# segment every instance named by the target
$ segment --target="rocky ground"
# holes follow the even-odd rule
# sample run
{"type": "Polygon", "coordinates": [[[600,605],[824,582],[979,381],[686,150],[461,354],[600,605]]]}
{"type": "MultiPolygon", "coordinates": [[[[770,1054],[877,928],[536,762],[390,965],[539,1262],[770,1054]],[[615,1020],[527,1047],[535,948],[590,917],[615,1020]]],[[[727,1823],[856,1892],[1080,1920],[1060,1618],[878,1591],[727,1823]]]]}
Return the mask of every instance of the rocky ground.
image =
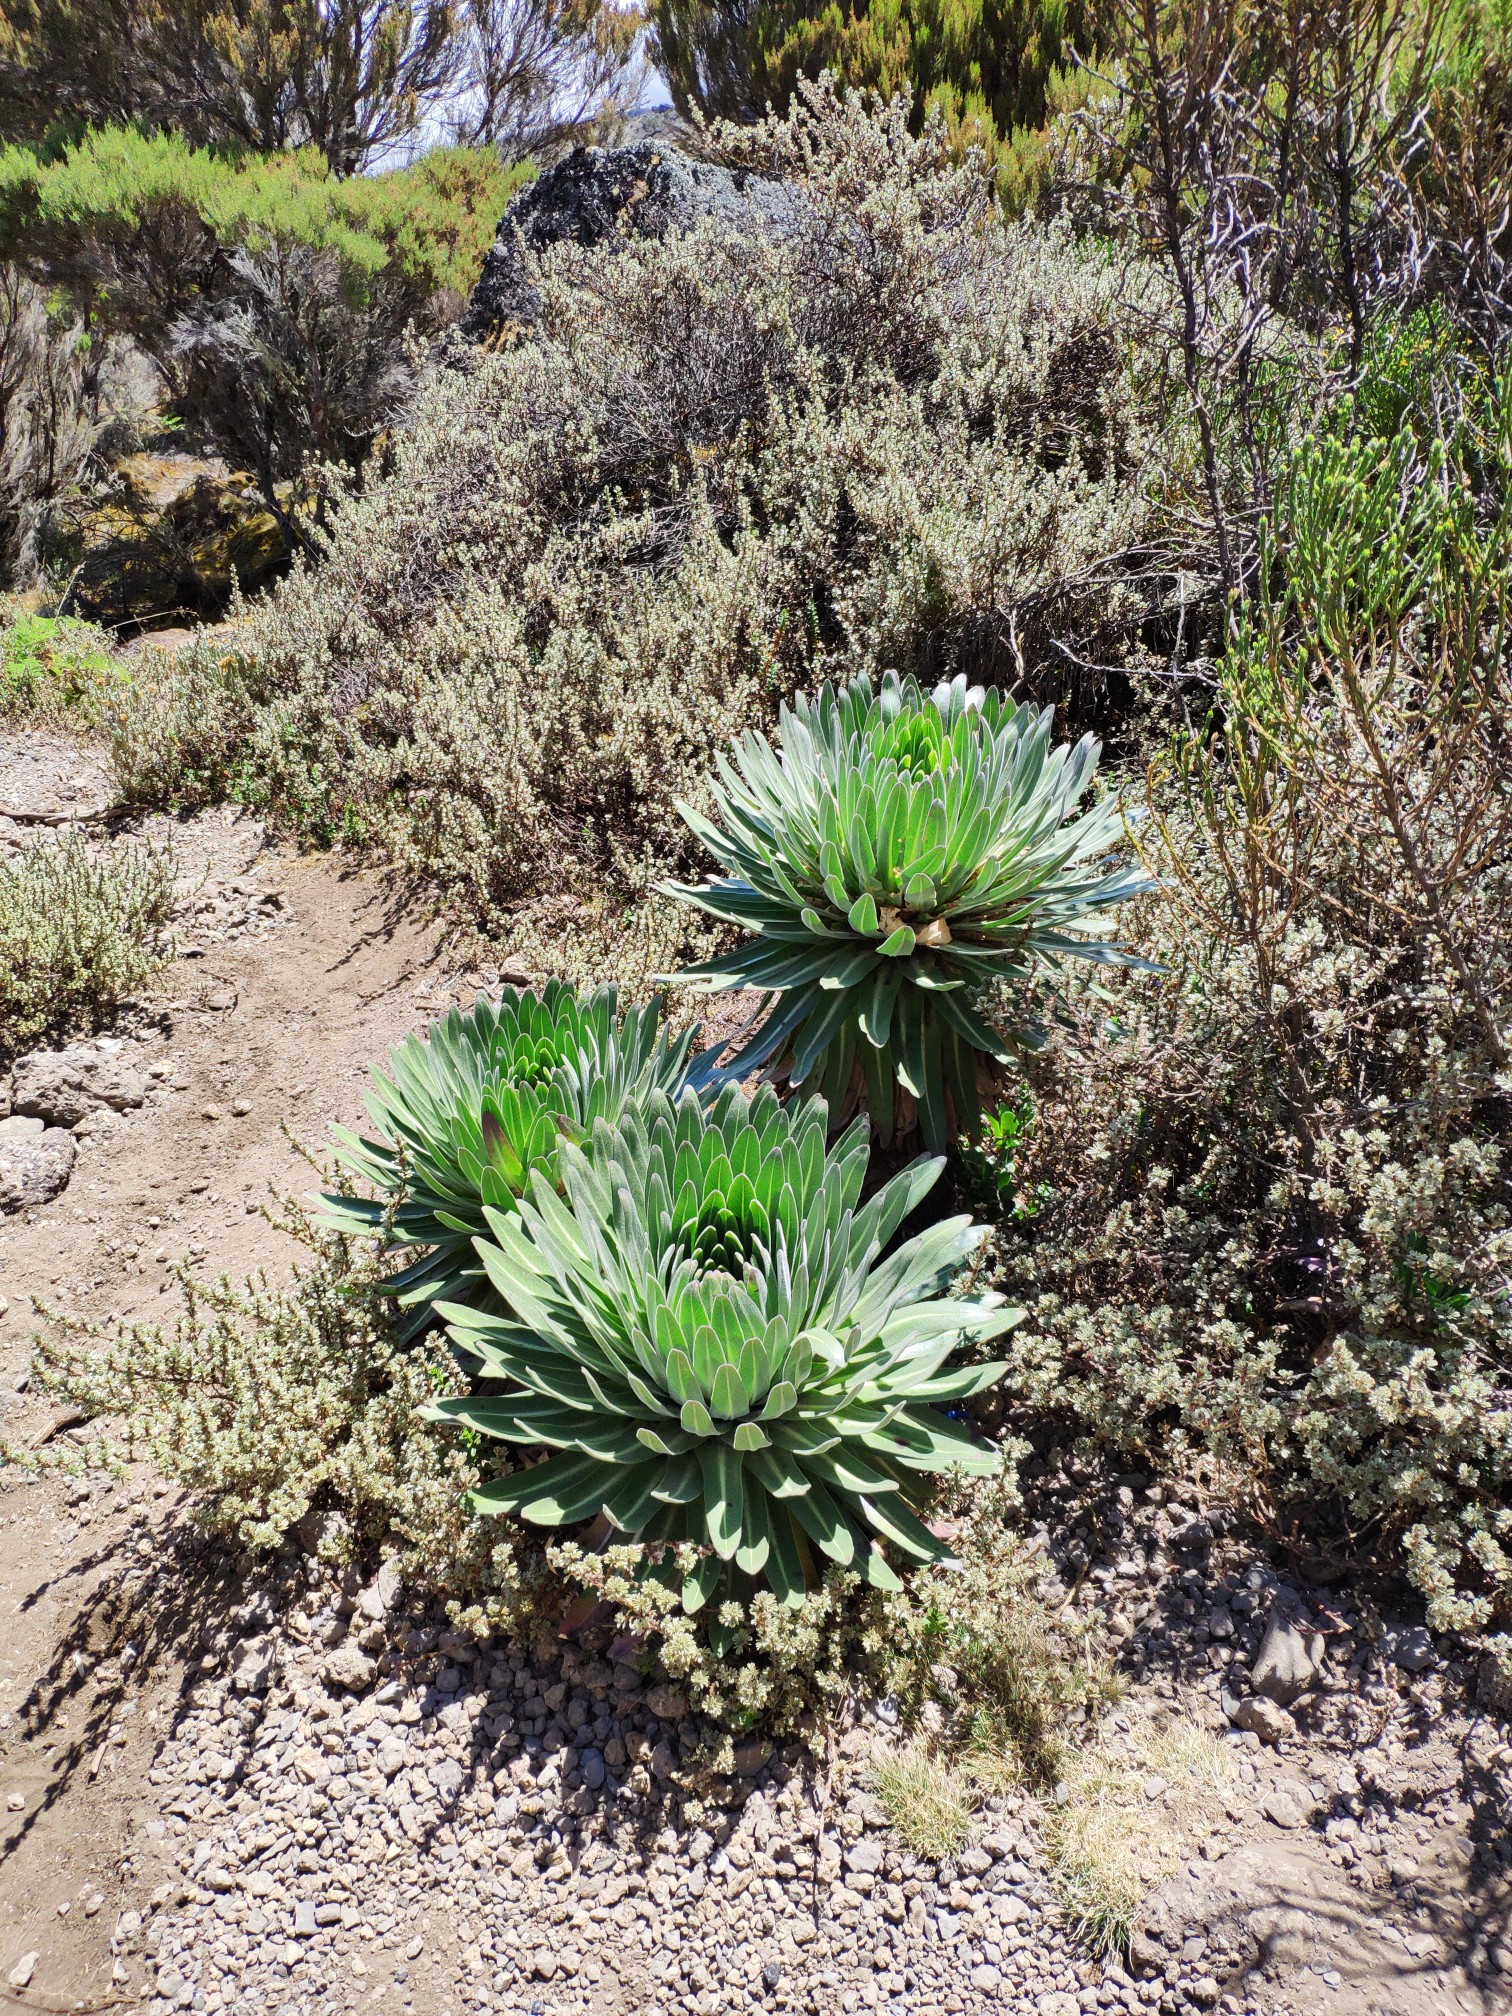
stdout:
{"type": "MultiPolygon", "coordinates": [[[[1094,1476],[1046,1446],[1029,1468],[1045,1599],[1095,1620],[1126,1681],[1124,1696],[1082,1734],[1090,1768],[1037,1798],[1024,1788],[986,1802],[965,1848],[943,1865],[907,1850],[871,1791],[869,1759],[898,1735],[888,1703],[870,1704],[811,1751],[747,1737],[725,1776],[707,1770],[713,1734],[609,1640],[477,1645],[379,1566],[338,1581],[309,1526],[270,1560],[232,1559],[196,1539],[180,1500],[137,1465],[118,1481],[79,1470],[77,1421],[27,1382],[32,1299],[102,1318],[167,1310],[181,1258],[212,1272],[288,1267],[287,1245],[255,1209],[271,1187],[309,1185],[283,1123],[310,1142],[359,1113],[361,1080],[395,1038],[468,986],[436,935],[393,909],[368,879],[273,848],[256,822],[219,812],[168,828],[180,862],[179,959],[107,1037],[19,1065],[0,1129],[0,1433],[19,1460],[0,1470],[0,1999],[28,2008],[298,2012],[349,2009],[715,2016],[720,2011],[1162,2011],[1496,2016],[1512,2006],[1512,1707],[1463,1648],[1381,1615],[1364,1591],[1306,1589],[1203,1506],[1173,1502],[1146,1478],[1094,1476]],[[1147,1843],[1150,1893],[1121,1961],[1102,1963],[1070,1927],[1057,1798],[1107,1807],[1108,1836],[1147,1843]],[[1207,1744],[1206,1775],[1188,1784],[1156,1740],[1176,1720],[1207,1744]],[[17,1176],[54,1136],[67,1187],[17,1176]]],[[[86,771],[28,745],[26,787],[0,762],[1,845],[33,844],[44,822],[99,816],[86,771]]]]}

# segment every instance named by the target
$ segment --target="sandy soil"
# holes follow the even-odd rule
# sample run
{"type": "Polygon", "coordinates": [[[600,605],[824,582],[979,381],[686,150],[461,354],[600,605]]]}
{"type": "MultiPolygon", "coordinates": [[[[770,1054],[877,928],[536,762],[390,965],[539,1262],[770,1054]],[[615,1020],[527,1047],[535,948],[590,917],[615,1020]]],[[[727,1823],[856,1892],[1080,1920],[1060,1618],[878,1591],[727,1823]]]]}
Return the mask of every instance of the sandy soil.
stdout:
{"type": "MultiPolygon", "coordinates": [[[[174,1308],[174,1263],[190,1257],[202,1271],[287,1270],[293,1248],[257,1211],[274,1190],[308,1189],[313,1175],[284,1130],[318,1146],[332,1123],[360,1117],[362,1079],[398,1036],[436,1012],[445,975],[436,931],[396,916],[375,883],[336,864],[266,848],[257,823],[212,817],[177,835],[186,878],[208,907],[233,879],[278,897],[271,929],[227,938],[189,926],[186,936],[202,956],[176,960],[134,1023],[143,1060],[164,1070],[145,1107],[83,1142],[70,1187],[49,1206],[0,1224],[0,1432],[14,1448],[67,1449],[68,1415],[25,1389],[35,1299],[86,1316],[148,1317],[174,1308]]],[[[31,2007],[72,2007],[110,1991],[110,1936],[119,1911],[156,1887],[138,1834],[126,1845],[154,1751],[186,1682],[178,1615],[162,1608],[151,1568],[176,1507],[139,1467],[122,1484],[7,1468],[0,1473],[0,1983],[22,1952],[40,1954],[24,1998],[31,2007]]]]}

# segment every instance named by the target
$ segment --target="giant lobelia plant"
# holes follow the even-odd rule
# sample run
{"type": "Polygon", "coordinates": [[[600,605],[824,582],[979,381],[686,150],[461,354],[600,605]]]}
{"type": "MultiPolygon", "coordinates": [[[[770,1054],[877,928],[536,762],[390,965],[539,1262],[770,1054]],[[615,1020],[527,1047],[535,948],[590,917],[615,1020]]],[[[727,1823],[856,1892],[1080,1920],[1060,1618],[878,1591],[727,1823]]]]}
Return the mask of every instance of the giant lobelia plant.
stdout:
{"type": "Polygon", "coordinates": [[[951,1298],[942,1293],[981,1235],[965,1216],[941,1221],[882,1256],[904,1219],[938,1178],[940,1160],[917,1160],[860,1206],[868,1132],[859,1120],[829,1149],[824,1103],[782,1104],[769,1086],[751,1100],[727,1085],[706,1110],[694,1094],[653,1094],[595,1128],[589,1150],[566,1141],[558,1156],[563,1196],[538,1172],[515,1212],[487,1211],[491,1234],[477,1244],[500,1313],[469,1306],[446,1308],[453,1342],[506,1391],[438,1401],[430,1414],[552,1454],[474,1493],[473,1505],[553,1527],[597,1519],[641,1542],[694,1542],[703,1550],[683,1583],[683,1604],[695,1610],[734,1576],[765,1580],[783,1601],[796,1604],[832,1562],[882,1587],[898,1587],[898,1566],[944,1559],[949,1550],[921,1519],[934,1472],[992,1473],[999,1456],[939,1409],[983,1391],[1004,1372],[1000,1363],[947,1368],[956,1345],[997,1336],[1019,1319],[996,1294],[951,1298]]]}
{"type": "Polygon", "coordinates": [[[454,1008],[421,1035],[410,1035],[393,1051],[387,1073],[375,1071],[366,1103],[378,1138],[337,1130],[337,1163],[379,1193],[376,1198],[331,1194],[321,1198],[323,1222],[346,1235],[378,1235],[393,1247],[426,1249],[387,1284],[405,1312],[400,1334],[413,1338],[428,1324],[436,1300],[464,1301],[488,1287],[472,1242],[488,1230],[487,1211],[509,1211],[536,1170],[554,1182],[561,1139],[586,1140],[597,1120],[617,1120],[627,1100],[655,1086],[669,1092],[683,1085],[696,1030],[673,1041],[660,1032],[655,1004],[619,1013],[615,989],[606,986],[585,997],[560,981],[548,981],[540,993],[504,988],[497,1006],[482,994],[469,1012],[454,1008]]]}
{"type": "Polygon", "coordinates": [[[747,733],[730,762],[721,757],[712,819],[685,805],[682,815],[726,872],[700,886],[668,885],[671,893],[756,935],[734,949],[675,976],[708,990],[757,989],[771,997],[759,1025],[723,1068],[736,1077],[759,1066],[820,1091],[840,1116],[863,1094],[884,1141],[911,1123],[894,1087],[909,1094],[930,1149],[979,1125],[978,1058],[1008,1063],[1010,1054],[986,996],[999,983],[1025,983],[1042,963],[1068,955],[1104,963],[1135,963],[1118,945],[1083,933],[1090,917],[1149,886],[1143,872],[1109,860],[1124,828],[1118,803],[1108,797],[1075,814],[1094,777],[1101,745],[1093,738],[1052,748],[1052,714],[955,680],[930,692],[889,672],[876,693],[865,677],[782,709],[779,754],[761,734],[747,733]]]}

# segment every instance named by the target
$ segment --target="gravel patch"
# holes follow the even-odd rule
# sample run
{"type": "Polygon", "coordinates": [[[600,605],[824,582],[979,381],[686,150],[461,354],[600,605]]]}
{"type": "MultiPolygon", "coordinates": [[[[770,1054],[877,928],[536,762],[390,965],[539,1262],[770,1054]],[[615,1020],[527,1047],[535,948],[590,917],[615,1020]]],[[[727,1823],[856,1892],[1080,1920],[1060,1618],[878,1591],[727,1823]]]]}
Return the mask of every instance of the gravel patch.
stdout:
{"type": "MultiPolygon", "coordinates": [[[[229,1646],[217,1677],[201,1682],[152,1773],[162,1804],[149,1825],[176,1854],[184,1885],[146,1924],[122,1921],[122,1958],[146,1964],[153,2010],[245,2011],[358,2006],[384,1983],[383,2006],[408,2009],[713,2012],[734,2009],[978,2011],[1010,2004],[1049,2015],[1098,2004],[1097,1975],[1059,1925],[1037,1836],[1016,1799],[995,1802],[977,1842],[950,1866],[927,1862],[901,1848],[863,1784],[841,1792],[847,1759],[821,1774],[799,1746],[743,1745],[746,1775],[710,1776],[697,1768],[704,1731],[656,1712],[681,1708],[674,1689],[647,1686],[633,1668],[573,1647],[537,1661],[422,1626],[389,1640],[358,1611],[349,1637],[331,1616],[311,1619],[308,1637],[265,1629],[229,1646]],[[355,1677],[354,1649],[372,1670],[367,1690],[354,1692],[334,1676],[355,1677]]],[[[845,1741],[854,1758],[877,1734],[858,1728],[845,1741]]]]}

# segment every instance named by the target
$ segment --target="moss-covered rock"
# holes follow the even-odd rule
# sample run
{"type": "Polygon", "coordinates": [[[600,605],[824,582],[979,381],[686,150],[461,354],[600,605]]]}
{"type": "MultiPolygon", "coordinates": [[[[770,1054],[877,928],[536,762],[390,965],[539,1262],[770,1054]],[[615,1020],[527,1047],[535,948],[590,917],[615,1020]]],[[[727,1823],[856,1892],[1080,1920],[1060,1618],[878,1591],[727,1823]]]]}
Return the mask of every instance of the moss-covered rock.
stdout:
{"type": "Polygon", "coordinates": [[[177,614],[213,619],[223,612],[236,585],[247,593],[267,583],[287,567],[290,549],[284,531],[249,474],[228,471],[222,463],[181,453],[142,452],[119,463],[110,497],[81,522],[82,551],[73,588],[73,603],[96,621],[114,625],[155,622],[177,614]]]}

